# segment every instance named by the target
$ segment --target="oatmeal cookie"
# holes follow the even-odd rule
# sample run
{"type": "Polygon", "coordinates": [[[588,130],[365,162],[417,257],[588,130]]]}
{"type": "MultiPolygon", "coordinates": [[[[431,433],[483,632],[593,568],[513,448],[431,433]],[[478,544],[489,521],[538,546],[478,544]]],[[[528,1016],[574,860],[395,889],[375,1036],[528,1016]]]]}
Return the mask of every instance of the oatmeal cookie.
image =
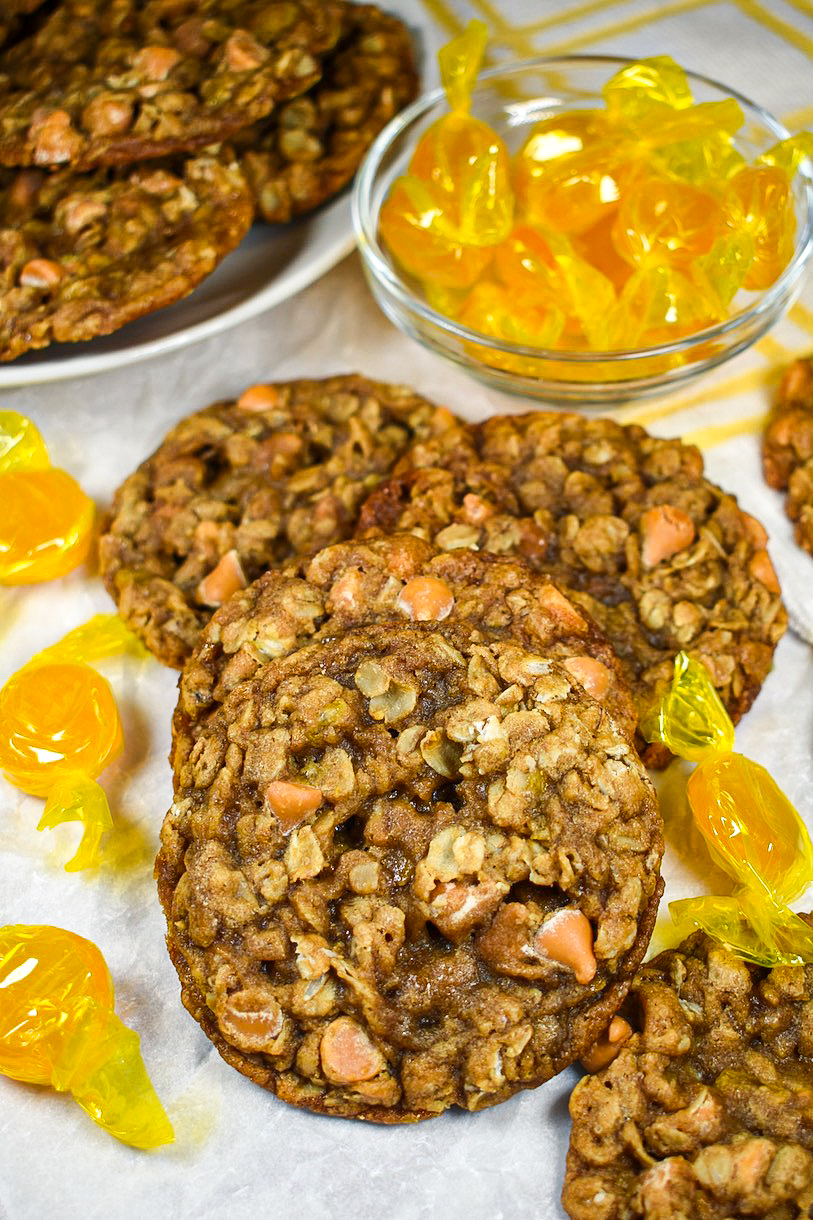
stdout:
{"type": "Polygon", "coordinates": [[[179,681],[180,696],[174,723],[174,755],[185,755],[194,746],[195,726],[241,682],[253,676],[268,659],[282,657],[308,642],[331,641],[351,627],[381,623],[431,622],[463,627],[475,643],[512,639],[529,650],[561,662],[610,713],[627,738],[633,740],[636,722],[632,699],[616,655],[590,617],[570,602],[549,579],[530,570],[524,563],[468,551],[438,552],[431,544],[408,533],[380,539],[334,544],[287,572],[269,572],[220,608],[203,630],[179,681]]]}
{"type": "Polygon", "coordinates": [[[793,1220],[813,1213],[813,965],[791,965],[770,969],[745,963],[700,931],[676,949],[663,953],[641,969],[622,1011],[634,1030],[610,1066],[578,1083],[570,1102],[572,1129],[563,1196],[564,1207],[574,1220],[618,1220],[636,1217],[679,1217],[721,1220],[743,1216],[768,1216],[775,1220],[793,1220]]]}
{"type": "Polygon", "coordinates": [[[168,945],[182,982],[182,999],[226,1060],[286,1101],[318,1111],[385,1122],[415,1121],[456,1105],[476,1111],[549,1078],[589,1047],[617,1009],[646,947],[657,906],[662,839],[654,792],[633,747],[566,669],[508,641],[472,644],[461,630],[416,623],[355,629],[262,666],[254,679],[241,682],[207,723],[176,775],[175,801],[164,823],[156,873],[168,924],[168,945]]]}
{"type": "Polygon", "coordinates": [[[813,555],[813,358],[797,360],[787,371],[780,385],[777,401],[770,414],[763,440],[763,470],[766,481],[774,488],[787,491],[786,512],[795,525],[795,534],[798,544],[813,555]]]}
{"type": "Polygon", "coordinates": [[[268,222],[283,222],[312,210],[333,196],[349,182],[376,135],[397,112],[416,96],[418,82],[409,32],[400,20],[368,4],[348,5],[351,15],[348,30],[334,52],[325,57],[322,79],[306,93],[277,108],[265,124],[248,128],[235,136],[235,147],[241,158],[241,166],[254,193],[258,216],[268,222]]]}
{"type": "Polygon", "coordinates": [[[235,401],[220,402],[179,422],[159,447],[117,491],[108,528],[100,540],[101,574],[124,619],[161,661],[180,669],[213,610],[232,593],[269,569],[308,555],[352,533],[360,503],[413,440],[448,426],[453,417],[407,388],[368,380],[356,375],[251,386],[235,401]]]}
{"type": "MultiPolygon", "coordinates": [[[[674,654],[683,649],[708,667],[718,690],[735,722],[748,710],[770,668],[774,648],[785,628],[786,617],[761,524],[738,508],[736,500],[704,477],[701,452],[683,442],[652,437],[642,427],[570,414],[534,412],[519,416],[496,416],[477,426],[460,427],[407,453],[361,511],[359,536],[401,529],[412,530],[447,550],[473,547],[489,552],[518,554],[551,577],[598,622],[624,664],[640,713],[650,706],[657,691],[671,680],[674,654]]],[[[648,765],[665,765],[670,756],[663,745],[645,747],[648,765]]]]}
{"type": "Polygon", "coordinates": [[[0,163],[8,165],[71,166],[84,169],[97,164],[129,163],[143,158],[201,149],[268,115],[275,105],[310,88],[321,76],[321,58],[337,44],[352,6],[325,0],[62,0],[29,37],[18,40],[0,52],[0,71],[4,84],[0,106],[0,163]]]}
{"type": "Polygon", "coordinates": [[[127,323],[188,294],[237,245],[252,223],[251,197],[238,169],[211,156],[203,156],[175,164],[156,162],[120,170],[98,170],[86,175],[30,169],[0,171],[0,360],[7,361],[56,341],[78,341],[110,333],[127,323]]]}

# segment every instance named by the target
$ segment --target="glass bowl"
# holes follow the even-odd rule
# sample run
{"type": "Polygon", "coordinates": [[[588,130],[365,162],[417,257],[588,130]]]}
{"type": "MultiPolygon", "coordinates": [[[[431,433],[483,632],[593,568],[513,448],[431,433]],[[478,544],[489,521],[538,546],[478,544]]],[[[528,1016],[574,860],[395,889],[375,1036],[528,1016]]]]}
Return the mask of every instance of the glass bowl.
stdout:
{"type": "MultiPolygon", "coordinates": [[[[805,265],[813,249],[813,181],[809,162],[793,177],[792,194],[796,220],[796,240],[793,255],[779,279],[764,291],[739,294],[734,303],[738,311],[724,322],[660,346],[616,351],[563,351],[516,345],[475,332],[429,307],[418,283],[400,269],[378,240],[379,211],[395,179],[405,172],[418,140],[431,124],[449,111],[444,92],[439,89],[418,99],[379,134],[357,175],[353,197],[353,220],[364,269],[375,299],[389,319],[408,335],[498,389],[554,403],[586,405],[612,404],[668,391],[719,365],[751,345],[775,323],[800,292],[805,265]]],[[[561,111],[603,106],[602,86],[631,60],[603,55],[535,59],[483,72],[472,95],[472,113],[492,126],[503,138],[511,154],[519,150],[534,124],[561,111]]],[[[746,120],[733,142],[749,162],[789,134],[775,118],[743,96],[703,76],[686,73],[695,102],[716,102],[733,97],[741,106],[746,120]]]]}

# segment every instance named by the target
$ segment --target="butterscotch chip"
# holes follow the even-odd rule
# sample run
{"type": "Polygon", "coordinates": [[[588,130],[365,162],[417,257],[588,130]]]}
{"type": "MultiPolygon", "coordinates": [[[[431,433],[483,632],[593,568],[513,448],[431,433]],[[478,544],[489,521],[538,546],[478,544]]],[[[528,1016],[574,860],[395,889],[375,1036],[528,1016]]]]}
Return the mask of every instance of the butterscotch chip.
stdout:
{"type": "Polygon", "coordinates": [[[267,663],[239,684],[200,726],[193,749],[176,759],[175,800],[164,824],[156,874],[184,1002],[226,1060],[288,1102],[322,1112],[386,1122],[415,1121],[456,1105],[475,1111],[542,1082],[591,1047],[614,1015],[646,947],[660,890],[661,829],[654,792],[634,749],[600,707],[564,668],[507,640],[476,644],[461,627],[404,622],[350,630],[267,663]]]}
{"type": "MultiPolygon", "coordinates": [[[[632,741],[637,726],[633,701],[616,654],[588,614],[568,600],[549,579],[516,560],[467,551],[439,552],[429,543],[408,533],[385,538],[337,543],[284,572],[270,571],[222,607],[205,627],[181,675],[172,746],[176,762],[194,749],[199,723],[243,681],[256,675],[263,664],[287,655],[308,642],[324,641],[328,645],[349,628],[386,622],[464,629],[474,642],[514,641],[530,652],[557,661],[611,714],[622,733],[632,741]]],[[[490,680],[486,672],[480,675],[484,693],[490,691],[490,680]]]]}
{"type": "Polygon", "coordinates": [[[581,1057],[581,1064],[589,1072],[594,1073],[607,1066],[616,1058],[624,1044],[632,1034],[632,1028],[624,1017],[614,1016],[603,1036],[581,1057]]]}
{"type": "Polygon", "coordinates": [[[570,1101],[572,1128],[563,1195],[564,1208],[574,1220],[613,1220],[617,1217],[704,1217],[715,1220],[737,1216],[797,1217],[810,1214],[813,1203],[813,1051],[810,1016],[813,1011],[813,965],[785,965],[770,969],[741,961],[713,939],[700,932],[642,967],[621,1010],[633,1029],[610,1066],[578,1083],[570,1101]]]}
{"type": "Polygon", "coordinates": [[[73,167],[120,163],[202,148],[269,114],[275,105],[308,89],[321,75],[321,57],[334,47],[342,32],[348,6],[328,0],[209,0],[193,5],[165,0],[64,0],[27,36],[0,52],[0,71],[4,84],[0,106],[0,164],[73,167]]]}
{"type": "Polygon", "coordinates": [[[245,588],[247,583],[236,551],[232,550],[221,557],[211,572],[202,579],[196,592],[199,600],[202,604],[214,607],[220,606],[240,588],[245,588]]]}
{"type": "Polygon", "coordinates": [[[173,164],[155,162],[120,170],[98,170],[86,175],[38,170],[0,170],[0,360],[7,361],[56,341],[73,342],[108,334],[131,321],[185,296],[239,243],[251,224],[252,205],[244,180],[237,168],[208,155],[173,164]]]}
{"type": "Polygon", "coordinates": [[[777,399],[769,417],[763,439],[763,473],[770,486],[788,492],[785,504],[787,515],[795,524],[795,536],[799,545],[813,555],[813,359],[797,360],[787,371],[781,382],[777,399]]]}
{"type": "Polygon", "coordinates": [[[123,617],[162,662],[181,668],[219,599],[210,590],[222,557],[232,552],[232,565],[249,583],[267,570],[301,558],[352,533],[360,503],[413,440],[448,426],[452,416],[407,388],[347,375],[320,380],[303,380],[251,388],[236,400],[217,403],[181,421],[115,494],[110,523],[100,539],[100,572],[123,617]]]}
{"type": "MultiPolygon", "coordinates": [[[[461,426],[410,450],[362,508],[357,534],[361,537],[408,529],[451,553],[468,548],[504,555],[518,555],[551,578],[596,620],[620,657],[640,714],[671,681],[675,653],[682,650],[704,663],[735,722],[748,710],[771,666],[773,651],[786,626],[786,617],[760,525],[739,510],[736,499],[705,478],[700,450],[680,441],[651,437],[642,427],[570,414],[532,412],[523,415],[494,417],[477,426],[461,426]]],[[[640,744],[647,764],[661,767],[671,758],[664,746],[640,744]]]]}
{"type": "Polygon", "coordinates": [[[402,22],[370,4],[348,5],[349,18],[342,39],[324,60],[320,82],[293,100],[277,108],[263,124],[240,132],[234,142],[241,159],[241,166],[254,193],[258,215],[268,222],[283,222],[310,211],[337,193],[349,182],[373,140],[391,118],[415,96],[418,84],[409,32],[402,22]]]}

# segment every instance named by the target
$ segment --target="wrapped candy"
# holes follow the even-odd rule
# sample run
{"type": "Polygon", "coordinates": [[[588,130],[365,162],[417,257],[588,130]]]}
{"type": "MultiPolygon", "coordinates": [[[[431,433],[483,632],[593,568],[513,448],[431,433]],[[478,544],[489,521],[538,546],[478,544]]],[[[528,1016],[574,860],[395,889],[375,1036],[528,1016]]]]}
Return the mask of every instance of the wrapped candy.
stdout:
{"type": "Polygon", "coordinates": [[[698,926],[746,959],[767,966],[783,963],[813,962],[813,929],[788,907],[813,881],[813,843],[797,811],[764,768],[734,751],[735,730],[704,666],[681,652],[676,659],[672,685],[641,723],[641,732],[648,741],[663,741],[675,755],[698,763],[687,783],[687,796],[693,819],[715,863],[739,885],[734,895],[698,897],[669,903],[681,939],[698,926]]]}
{"type": "Polygon", "coordinates": [[[140,1054],[138,1035],[123,1024],[113,1011],[113,983],[103,956],[93,943],[62,928],[37,925],[11,925],[0,928],[0,1072],[13,1079],[69,1092],[97,1124],[125,1143],[144,1150],[174,1141],[173,1130],[151,1084],[140,1054]]]}
{"type": "Polygon", "coordinates": [[[97,863],[101,837],[113,824],[105,791],[94,780],[122,749],[122,732],[115,698],[108,682],[87,663],[124,651],[145,656],[142,646],[116,615],[99,615],[38,654],[10,678],[0,692],[0,768],[12,784],[23,792],[47,798],[38,830],[44,830],[69,821],[80,821],[84,829],[76,855],[64,865],[67,871],[77,871],[97,863]]]}
{"type": "Polygon", "coordinates": [[[451,112],[434,123],[419,140],[406,174],[399,179],[380,213],[381,236],[405,267],[414,274],[450,288],[468,287],[483,273],[490,260],[490,249],[510,233],[513,215],[513,197],[508,180],[509,158],[503,141],[489,126],[469,114],[471,90],[482,62],[487,33],[484,23],[472,20],[464,33],[439,51],[441,77],[451,112]]]}
{"type": "Polygon", "coordinates": [[[0,521],[0,584],[16,585],[45,581],[64,575],[83,562],[89,549],[94,516],[94,505],[69,474],[50,465],[42,437],[30,420],[13,411],[1,410],[0,415],[0,500],[4,506],[0,521]]]}

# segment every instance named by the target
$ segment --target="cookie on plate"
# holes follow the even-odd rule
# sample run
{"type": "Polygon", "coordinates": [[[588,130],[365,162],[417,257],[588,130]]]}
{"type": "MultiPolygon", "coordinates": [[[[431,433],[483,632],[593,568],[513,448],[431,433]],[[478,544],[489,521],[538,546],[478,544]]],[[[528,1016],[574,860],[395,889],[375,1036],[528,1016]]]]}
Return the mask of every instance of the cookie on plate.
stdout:
{"type": "Polygon", "coordinates": [[[268,222],[286,222],[317,207],[342,189],[350,180],[376,135],[416,94],[418,83],[409,31],[401,21],[369,4],[350,4],[347,29],[337,47],[324,58],[321,80],[304,94],[276,108],[266,123],[243,130],[235,138],[235,147],[241,158],[241,166],[254,193],[258,216],[268,222]]]}
{"type": "Polygon", "coordinates": [[[547,579],[516,560],[467,551],[439,552],[429,543],[408,533],[374,540],[338,543],[283,573],[272,570],[222,606],[203,630],[180,679],[178,708],[174,720],[174,751],[176,759],[193,749],[196,724],[271,658],[279,658],[312,641],[330,642],[349,628],[380,623],[433,622],[464,629],[475,642],[513,640],[527,649],[562,663],[610,713],[627,738],[633,740],[636,724],[634,706],[617,657],[595,624],[547,579]]]}
{"type": "Polygon", "coordinates": [[[252,202],[239,169],[210,155],[173,163],[153,162],[117,170],[100,169],[85,175],[62,171],[0,169],[0,360],[7,361],[56,341],[71,342],[108,334],[135,319],[185,296],[239,243],[252,222],[252,202]]]}
{"type": "MultiPolygon", "coordinates": [[[[674,654],[683,649],[706,664],[734,721],[748,710],[770,668],[774,648],[787,622],[761,524],[739,509],[735,498],[705,479],[700,450],[683,442],[652,437],[642,427],[572,414],[533,412],[524,415],[494,417],[477,426],[461,426],[410,450],[362,509],[358,536],[407,529],[448,550],[471,547],[490,552],[517,554],[548,575],[595,618],[621,658],[641,713],[650,706],[657,691],[671,680],[674,654]]],[[[659,745],[644,748],[648,765],[666,765],[669,753],[659,745]]]]}
{"type": "Polygon", "coordinates": [[[0,70],[4,83],[0,107],[0,163],[8,165],[71,166],[84,169],[97,164],[129,163],[144,158],[198,149],[231,136],[237,130],[268,115],[277,103],[305,91],[321,77],[321,58],[337,44],[352,6],[330,0],[210,0],[194,5],[165,0],[63,0],[42,19],[35,32],[0,51],[0,70]]]}
{"type": "Polygon", "coordinates": [[[572,1129],[563,1196],[564,1207],[574,1220],[614,1220],[621,1217],[702,1217],[712,1220],[762,1215],[781,1220],[811,1215],[813,1198],[813,965],[786,965],[771,969],[745,963],[700,931],[675,949],[661,954],[641,969],[622,1010],[634,1031],[610,1066],[578,1083],[570,1101],[572,1129]]]}
{"type": "Polygon", "coordinates": [[[448,427],[453,416],[405,387],[375,382],[355,374],[250,387],[235,401],[220,402],[181,421],[115,494],[110,523],[100,539],[101,574],[125,620],[162,662],[180,669],[213,610],[235,591],[269,569],[311,555],[321,547],[351,535],[360,503],[412,441],[448,427]]]}
{"type": "Polygon", "coordinates": [[[661,828],[652,786],[632,746],[566,669],[509,641],[473,644],[461,629],[414,622],[355,629],[261,666],[203,723],[194,748],[177,770],[174,802],[163,827],[156,873],[168,924],[168,947],[180,975],[184,1002],[227,1061],[286,1101],[317,1111],[384,1122],[415,1121],[456,1105],[475,1111],[549,1078],[591,1046],[620,1004],[649,939],[660,889],[661,828]]]}
{"type": "Polygon", "coordinates": [[[766,481],[774,488],[787,491],[786,512],[795,525],[795,534],[798,544],[813,555],[813,360],[807,358],[796,361],[786,372],[780,385],[777,401],[770,414],[763,439],[763,470],[766,481]]]}

